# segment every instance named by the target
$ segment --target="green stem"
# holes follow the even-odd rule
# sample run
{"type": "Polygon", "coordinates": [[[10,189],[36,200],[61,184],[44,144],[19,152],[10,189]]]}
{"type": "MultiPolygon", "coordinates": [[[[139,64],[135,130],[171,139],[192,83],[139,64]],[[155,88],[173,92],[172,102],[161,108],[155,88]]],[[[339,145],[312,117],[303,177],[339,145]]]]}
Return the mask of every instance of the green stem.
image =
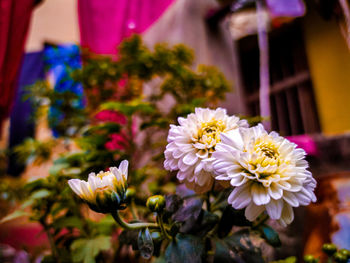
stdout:
{"type": "Polygon", "coordinates": [[[207,209],[209,212],[211,208],[210,199],[210,191],[208,191],[207,194],[206,199],[207,209]]]}
{"type": "Polygon", "coordinates": [[[120,216],[119,211],[116,211],[111,213],[114,219],[122,228],[130,230],[137,230],[145,228],[155,229],[159,228],[159,225],[155,223],[131,223],[131,224],[124,221],[120,216]]]}
{"type": "Polygon", "coordinates": [[[133,219],[137,220],[138,218],[137,212],[135,208],[135,203],[133,199],[132,198],[130,205],[130,210],[132,214],[133,218],[133,219]]]}
{"type": "MultiPolygon", "coordinates": [[[[129,146],[127,149],[127,153],[129,156],[129,171],[134,171],[134,159],[132,158],[135,154],[135,146],[133,133],[132,124],[133,124],[132,120],[132,116],[128,116],[127,119],[127,127],[129,138],[129,146]]],[[[130,175],[130,172],[129,173],[130,175]]]]}
{"type": "Polygon", "coordinates": [[[215,180],[211,188],[211,190],[207,192],[206,199],[207,205],[207,209],[210,213],[211,209],[210,196],[211,193],[213,193],[215,186],[215,180]]]}
{"type": "Polygon", "coordinates": [[[55,262],[60,262],[58,255],[57,250],[54,239],[50,231],[50,229],[46,223],[46,221],[47,220],[43,219],[39,221],[41,223],[48,238],[53,258],[57,261],[55,262]]]}
{"type": "Polygon", "coordinates": [[[165,237],[166,238],[169,240],[172,240],[172,238],[167,232],[165,228],[163,223],[162,216],[161,214],[157,214],[157,222],[160,227],[161,231],[165,237]]]}

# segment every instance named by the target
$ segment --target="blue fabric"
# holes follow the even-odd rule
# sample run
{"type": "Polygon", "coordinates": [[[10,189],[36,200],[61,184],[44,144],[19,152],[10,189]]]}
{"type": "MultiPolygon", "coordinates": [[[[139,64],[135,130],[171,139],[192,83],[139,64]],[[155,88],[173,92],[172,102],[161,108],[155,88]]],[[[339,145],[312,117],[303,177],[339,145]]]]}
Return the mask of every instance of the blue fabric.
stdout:
{"type": "MultiPolygon", "coordinates": [[[[83,108],[84,106],[83,87],[81,83],[77,82],[72,79],[71,74],[74,70],[81,68],[81,62],[80,51],[78,46],[74,44],[68,44],[64,45],[60,45],[56,46],[48,45],[45,48],[44,53],[44,57],[45,67],[48,73],[49,78],[53,83],[54,89],[59,92],[70,91],[78,95],[77,101],[75,101],[73,106],[79,108],[83,108]]],[[[51,127],[53,130],[54,137],[58,137],[60,134],[55,130],[55,126],[64,118],[63,112],[62,114],[57,106],[54,105],[50,107],[49,116],[53,120],[51,127]]]]}
{"type": "MultiPolygon", "coordinates": [[[[45,74],[44,73],[43,52],[34,52],[25,54],[22,60],[22,64],[18,78],[18,88],[10,119],[9,149],[23,142],[25,138],[34,136],[34,125],[33,121],[31,117],[33,111],[31,105],[29,101],[24,101],[22,98],[25,92],[25,88],[26,86],[34,84],[36,81],[44,79],[45,74]]],[[[9,159],[8,173],[12,175],[17,176],[22,172],[24,167],[17,164],[15,160],[16,157],[11,155],[9,159]]]]}

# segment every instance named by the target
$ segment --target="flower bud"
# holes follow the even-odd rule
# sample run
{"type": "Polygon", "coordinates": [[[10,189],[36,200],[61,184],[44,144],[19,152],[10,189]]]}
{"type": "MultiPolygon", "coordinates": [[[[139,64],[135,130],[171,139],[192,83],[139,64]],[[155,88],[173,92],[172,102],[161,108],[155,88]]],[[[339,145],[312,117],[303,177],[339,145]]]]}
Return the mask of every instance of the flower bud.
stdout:
{"type": "Polygon", "coordinates": [[[347,257],[349,260],[350,256],[350,250],[344,249],[340,249],[338,252],[343,255],[347,257]]]}
{"type": "Polygon", "coordinates": [[[165,207],[166,203],[165,198],[161,195],[156,195],[148,198],[146,205],[152,212],[158,212],[156,213],[162,212],[165,207]]]}
{"type": "Polygon", "coordinates": [[[312,255],[305,255],[304,258],[304,262],[307,263],[316,263],[319,261],[312,255]]]}
{"type": "Polygon", "coordinates": [[[90,174],[87,181],[76,179],[72,179],[67,182],[71,188],[82,200],[88,204],[91,209],[97,212],[102,213],[108,213],[116,210],[120,210],[125,208],[126,193],[127,187],[127,181],[128,163],[126,160],[121,162],[119,168],[111,167],[108,172],[101,172],[97,174],[93,173],[90,174]]]}
{"type": "Polygon", "coordinates": [[[333,255],[335,262],[340,263],[346,263],[347,261],[347,256],[342,254],[343,253],[337,252],[333,255]]]}
{"type": "Polygon", "coordinates": [[[157,242],[162,240],[162,234],[160,232],[156,231],[154,232],[153,233],[152,231],[151,236],[154,242],[157,242]]]}
{"type": "Polygon", "coordinates": [[[126,199],[129,201],[134,198],[136,194],[136,190],[132,187],[131,187],[127,189],[126,194],[126,199]]]}
{"type": "Polygon", "coordinates": [[[337,248],[335,244],[329,243],[327,243],[323,245],[322,248],[323,252],[325,252],[328,256],[332,256],[337,250],[337,248]]]}

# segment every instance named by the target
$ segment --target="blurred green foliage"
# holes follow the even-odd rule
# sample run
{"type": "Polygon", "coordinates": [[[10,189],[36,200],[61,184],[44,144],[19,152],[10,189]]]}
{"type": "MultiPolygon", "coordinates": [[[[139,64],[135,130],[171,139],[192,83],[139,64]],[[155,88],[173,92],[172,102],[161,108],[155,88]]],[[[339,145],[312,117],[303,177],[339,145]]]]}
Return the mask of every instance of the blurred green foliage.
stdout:
{"type": "Polygon", "coordinates": [[[158,44],[151,50],[144,45],[141,38],[135,35],[123,42],[118,48],[117,59],[83,53],[83,68],[72,73],[72,77],[83,84],[87,107],[81,109],[74,107],[78,96],[68,91],[59,92],[51,88],[48,82],[42,81],[28,87],[25,99],[29,99],[36,110],[33,118],[39,123],[47,119],[49,126],[54,127],[60,136],[42,141],[30,138],[14,149],[18,161],[30,165],[41,165],[46,162],[53,162],[48,175],[41,178],[16,187],[22,198],[18,198],[10,188],[15,182],[2,186],[1,193],[13,193],[11,199],[20,203],[14,212],[1,219],[2,223],[26,215],[31,220],[41,224],[48,237],[52,254],[44,257],[43,262],[98,262],[106,260],[105,250],[113,251],[114,260],[123,258],[122,248],[127,245],[122,242],[112,242],[111,237],[115,230],[116,223],[108,216],[102,218],[88,215],[86,205],[74,195],[68,186],[67,180],[73,178],[86,179],[90,172],[98,172],[119,164],[121,160],[128,159],[130,163],[128,183],[136,189],[129,208],[124,212],[126,217],[136,216],[145,220],[153,214],[144,206],[150,194],[167,194],[175,192],[175,179],[162,169],[163,151],[166,144],[166,133],[170,123],[175,123],[177,117],[186,115],[198,107],[214,106],[223,99],[230,86],[222,73],[212,66],[199,65],[196,71],[192,69],[194,53],[182,44],[170,47],[166,44],[158,44]],[[59,121],[47,113],[51,105],[63,113],[59,121]],[[64,148],[63,153],[53,159],[57,147],[64,148]],[[104,110],[108,112],[107,117],[103,117],[104,110]],[[118,119],[109,118],[111,114],[118,119]]]}

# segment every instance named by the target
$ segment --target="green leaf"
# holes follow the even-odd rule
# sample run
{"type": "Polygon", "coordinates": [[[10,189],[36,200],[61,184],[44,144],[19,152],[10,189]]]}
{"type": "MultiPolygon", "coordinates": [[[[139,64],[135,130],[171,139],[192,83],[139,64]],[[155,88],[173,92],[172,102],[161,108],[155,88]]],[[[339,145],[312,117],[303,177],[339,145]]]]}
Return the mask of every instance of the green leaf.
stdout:
{"type": "Polygon", "coordinates": [[[54,255],[47,255],[43,257],[41,261],[41,263],[55,263],[56,261],[54,257],[52,256],[54,255]]]}
{"type": "Polygon", "coordinates": [[[97,232],[98,234],[103,235],[112,235],[113,230],[115,229],[116,223],[112,216],[111,215],[107,215],[107,216],[103,218],[98,222],[94,222],[94,228],[97,232]]]}
{"type": "Polygon", "coordinates": [[[57,229],[65,228],[66,227],[70,227],[77,228],[81,230],[83,229],[83,224],[80,218],[74,216],[70,217],[65,217],[65,216],[55,220],[53,223],[53,227],[57,229]]]}
{"type": "Polygon", "coordinates": [[[50,192],[48,190],[44,189],[37,191],[32,194],[29,198],[32,199],[40,199],[46,197],[50,195],[50,192]]]}
{"type": "Polygon", "coordinates": [[[155,263],[166,263],[168,262],[164,259],[166,258],[162,256],[157,258],[152,262],[155,263]]]}
{"type": "Polygon", "coordinates": [[[285,259],[273,261],[269,262],[271,263],[297,263],[297,258],[294,256],[290,256],[292,257],[289,257],[285,259]]]}
{"type": "Polygon", "coordinates": [[[248,229],[244,229],[236,232],[232,235],[220,240],[216,240],[216,249],[214,257],[214,263],[238,262],[261,263],[266,263],[262,257],[261,251],[259,247],[255,247],[252,242],[251,238],[256,238],[251,235],[248,229]]]}
{"type": "Polygon", "coordinates": [[[231,205],[227,205],[229,206],[226,206],[223,212],[223,214],[220,221],[218,229],[218,233],[219,237],[223,237],[227,236],[230,232],[233,226],[249,226],[252,224],[246,218],[244,214],[244,210],[239,210],[233,209],[231,205]]]}
{"type": "Polygon", "coordinates": [[[215,248],[214,262],[226,263],[236,262],[236,258],[235,253],[231,252],[230,248],[228,247],[227,243],[221,240],[216,240],[215,244],[216,250],[215,248]]]}
{"type": "Polygon", "coordinates": [[[25,186],[25,190],[28,191],[34,191],[36,189],[45,187],[45,183],[46,184],[44,179],[38,179],[27,183],[25,186]]]}
{"type": "Polygon", "coordinates": [[[33,204],[35,200],[31,199],[26,200],[24,203],[21,204],[20,208],[23,209],[27,207],[32,205],[33,204]]]}
{"type": "Polygon", "coordinates": [[[265,224],[263,224],[260,228],[260,230],[262,233],[263,238],[271,245],[275,247],[277,247],[281,246],[281,242],[278,234],[274,229],[269,226],[265,224]]]}
{"type": "Polygon", "coordinates": [[[201,217],[201,219],[199,223],[198,221],[199,229],[195,232],[197,232],[196,235],[200,236],[204,236],[211,230],[216,226],[219,220],[219,216],[213,213],[207,212],[209,211],[204,211],[201,217]]]}
{"type": "Polygon", "coordinates": [[[296,263],[297,262],[297,258],[294,256],[290,256],[292,257],[289,257],[284,260],[285,262],[283,263],[296,263]]]}
{"type": "Polygon", "coordinates": [[[107,102],[102,104],[101,106],[101,110],[112,110],[117,111],[124,114],[128,116],[130,116],[137,112],[141,112],[145,114],[150,114],[154,112],[155,111],[154,107],[150,104],[139,100],[135,100],[128,103],[118,102],[112,101],[114,102],[107,102]]]}
{"type": "Polygon", "coordinates": [[[136,230],[124,230],[119,236],[119,242],[122,244],[131,245],[133,250],[137,250],[138,248],[137,240],[138,238],[138,231],[136,230]]]}
{"type": "Polygon", "coordinates": [[[191,218],[195,220],[198,218],[202,209],[202,200],[198,198],[193,198],[189,199],[186,199],[182,206],[173,216],[174,221],[183,222],[187,221],[191,218]]]}
{"type": "Polygon", "coordinates": [[[93,134],[100,131],[105,131],[109,133],[119,133],[120,131],[120,124],[113,122],[108,122],[104,123],[98,124],[88,128],[84,133],[84,135],[88,135],[93,134]]]}
{"type": "Polygon", "coordinates": [[[16,219],[20,217],[27,216],[29,215],[29,213],[22,210],[17,210],[12,213],[4,217],[0,220],[0,224],[3,223],[16,219]]]}
{"type": "Polygon", "coordinates": [[[101,251],[110,249],[111,245],[111,242],[110,237],[106,236],[98,236],[92,239],[78,239],[73,242],[71,246],[73,263],[74,262],[93,263],[95,263],[95,259],[96,257],[101,251]]]}
{"type": "Polygon", "coordinates": [[[205,251],[203,239],[195,236],[189,235],[178,234],[175,239],[170,243],[165,252],[165,258],[166,262],[177,263],[191,262],[192,263],[201,263],[205,255],[205,251]]]}
{"type": "Polygon", "coordinates": [[[69,163],[54,163],[54,165],[50,167],[49,172],[49,174],[55,176],[59,174],[62,170],[69,167],[69,163]]]}

